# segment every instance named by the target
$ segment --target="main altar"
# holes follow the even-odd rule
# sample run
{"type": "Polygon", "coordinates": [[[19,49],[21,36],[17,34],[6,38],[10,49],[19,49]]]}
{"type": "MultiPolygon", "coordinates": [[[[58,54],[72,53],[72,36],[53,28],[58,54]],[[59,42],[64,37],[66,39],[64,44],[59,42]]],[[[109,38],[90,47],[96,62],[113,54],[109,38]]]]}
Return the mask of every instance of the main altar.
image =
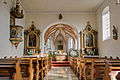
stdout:
{"type": "Polygon", "coordinates": [[[67,53],[62,50],[59,50],[53,53],[54,57],[54,61],[67,61],[67,53]]]}

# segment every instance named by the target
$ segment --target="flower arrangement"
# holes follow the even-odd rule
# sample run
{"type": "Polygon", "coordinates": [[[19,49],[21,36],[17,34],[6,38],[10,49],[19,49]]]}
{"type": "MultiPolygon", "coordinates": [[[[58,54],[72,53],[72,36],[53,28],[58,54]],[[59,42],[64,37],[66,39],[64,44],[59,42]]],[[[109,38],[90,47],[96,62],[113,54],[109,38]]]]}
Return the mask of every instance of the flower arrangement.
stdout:
{"type": "Polygon", "coordinates": [[[90,50],[89,49],[88,55],[92,56],[91,55],[93,56],[94,55],[94,51],[90,50]]]}
{"type": "Polygon", "coordinates": [[[78,57],[78,51],[74,49],[71,49],[70,52],[70,56],[74,57],[78,57]]]}
{"type": "Polygon", "coordinates": [[[29,52],[28,50],[28,55],[33,55],[33,51],[31,49],[29,52]]]}

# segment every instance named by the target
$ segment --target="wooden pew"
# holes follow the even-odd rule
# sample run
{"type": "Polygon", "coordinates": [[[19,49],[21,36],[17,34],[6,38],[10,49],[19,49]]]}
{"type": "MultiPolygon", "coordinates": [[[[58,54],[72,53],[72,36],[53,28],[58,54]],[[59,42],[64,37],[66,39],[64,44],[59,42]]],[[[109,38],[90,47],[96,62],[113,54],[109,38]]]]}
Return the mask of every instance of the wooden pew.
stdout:
{"type": "Polygon", "coordinates": [[[6,56],[3,58],[6,59],[8,57],[6,56]]]}
{"type": "Polygon", "coordinates": [[[4,77],[5,78],[16,80],[22,80],[22,76],[20,72],[21,68],[20,70],[20,59],[0,59],[0,78],[4,77]]]}
{"type": "MultiPolygon", "coordinates": [[[[80,80],[83,78],[84,80],[88,80],[89,78],[88,79],[88,74],[86,73],[90,72],[90,79],[93,80],[97,79],[106,80],[111,80],[110,77],[110,75],[109,75],[111,71],[116,71],[114,70],[119,71],[120,71],[120,60],[119,59],[107,58],[100,58],[96,59],[95,57],[95,59],[89,58],[85,58],[77,61],[80,62],[80,65],[76,65],[78,66],[79,69],[80,67],[80,71],[76,73],[79,73],[80,80]],[[106,62],[109,61],[109,64],[106,62]],[[82,67],[83,65],[84,67],[85,68],[82,67]]],[[[118,76],[117,77],[118,79],[118,76]]]]}
{"type": "Polygon", "coordinates": [[[34,71],[35,69],[33,67],[33,59],[31,58],[22,58],[20,63],[21,69],[21,73],[24,80],[33,80],[34,78],[34,71]]]}
{"type": "Polygon", "coordinates": [[[86,80],[87,80],[86,73],[86,68],[87,68],[86,64],[86,60],[83,58],[80,59],[79,69],[80,73],[79,71],[79,76],[80,80],[83,80],[81,79],[86,80]]]}
{"type": "MultiPolygon", "coordinates": [[[[0,74],[3,74],[1,73],[4,72],[8,73],[4,75],[3,76],[7,77],[7,76],[11,78],[9,79],[18,80],[43,80],[43,79],[47,74],[48,72],[51,68],[51,57],[47,58],[49,57],[45,58],[47,57],[33,58],[23,58],[19,59],[16,57],[14,58],[10,57],[9,60],[6,56],[4,59],[0,59],[0,74]]],[[[3,77],[1,76],[3,75],[0,75],[1,77],[3,77]]]]}
{"type": "Polygon", "coordinates": [[[75,58],[74,59],[74,66],[73,71],[74,69],[75,74],[77,74],[77,62],[78,64],[77,60],[79,59],[75,58]]]}
{"type": "Polygon", "coordinates": [[[95,80],[98,79],[102,80],[106,80],[105,77],[106,71],[105,73],[106,67],[106,63],[104,59],[96,59],[94,60],[93,58],[92,63],[92,64],[91,68],[92,66],[91,71],[91,80],[95,80]]]}
{"type": "Polygon", "coordinates": [[[41,78],[40,73],[41,70],[39,66],[40,66],[39,61],[40,60],[42,59],[38,58],[37,58],[36,71],[36,76],[35,74],[36,80],[40,80],[40,76],[41,78]]]}
{"type": "Polygon", "coordinates": [[[73,65],[74,59],[73,57],[70,57],[70,65],[71,69],[73,69],[73,65]]]}
{"type": "MultiPolygon", "coordinates": [[[[77,71],[77,75],[78,73],[79,75],[80,80],[82,79],[86,80],[91,79],[91,80],[95,79],[95,76],[94,76],[96,73],[96,80],[99,76],[100,78],[100,76],[97,75],[100,75],[100,71],[104,71],[103,72],[105,76],[105,71],[104,73],[105,70],[105,64],[104,60],[106,60],[106,58],[103,59],[97,58],[92,59],[94,58],[76,58],[77,60],[77,65],[76,62],[75,58],[71,58],[71,62],[70,60],[71,64],[71,66],[72,66],[74,71],[78,70],[77,71]],[[73,66],[77,66],[77,68],[75,67],[73,66]],[[72,63],[73,60],[73,65],[72,63]],[[103,68],[104,70],[102,70],[103,68]]],[[[102,76],[101,75],[101,79],[105,78],[102,76]]]]}
{"type": "Polygon", "coordinates": [[[48,72],[49,72],[51,68],[52,58],[50,57],[48,57],[48,63],[47,61],[48,65],[48,72]]]}
{"type": "MultiPolygon", "coordinates": [[[[115,73],[120,72],[120,60],[118,59],[111,59],[113,60],[108,60],[107,64],[108,66],[108,71],[107,75],[111,76],[112,76],[112,72],[117,72],[115,73]],[[109,74],[110,74],[111,75],[109,75],[109,74]]],[[[115,80],[115,75],[114,78],[115,80]]],[[[111,80],[110,78],[109,80],[111,80]]],[[[117,76],[117,75],[116,74],[116,76],[117,76]]],[[[119,80],[119,79],[118,78],[118,80],[119,80]]]]}

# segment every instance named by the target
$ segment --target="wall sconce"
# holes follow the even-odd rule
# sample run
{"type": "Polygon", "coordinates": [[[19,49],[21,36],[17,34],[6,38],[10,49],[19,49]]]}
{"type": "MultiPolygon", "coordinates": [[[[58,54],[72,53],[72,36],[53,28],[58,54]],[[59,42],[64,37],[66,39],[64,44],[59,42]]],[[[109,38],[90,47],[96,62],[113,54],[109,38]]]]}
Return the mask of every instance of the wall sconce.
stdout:
{"type": "Polygon", "coordinates": [[[116,3],[117,5],[120,4],[120,0],[116,0],[116,3]]]}

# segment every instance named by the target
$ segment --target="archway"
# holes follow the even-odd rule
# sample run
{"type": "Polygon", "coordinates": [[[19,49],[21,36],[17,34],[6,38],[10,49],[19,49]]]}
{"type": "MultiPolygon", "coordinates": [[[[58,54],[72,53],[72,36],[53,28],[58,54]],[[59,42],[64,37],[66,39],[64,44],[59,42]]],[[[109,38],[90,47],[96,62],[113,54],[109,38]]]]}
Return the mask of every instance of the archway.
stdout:
{"type": "Polygon", "coordinates": [[[49,50],[47,50],[46,44],[48,39],[51,40],[52,39],[51,43],[54,45],[50,46],[53,48],[51,50],[56,50],[55,44],[56,44],[57,37],[60,35],[58,34],[62,35],[62,36],[64,39],[65,48],[63,49],[67,50],[70,49],[70,45],[69,42],[70,44],[69,38],[72,38],[73,42],[72,40],[73,44],[74,47],[72,48],[78,49],[79,40],[78,42],[79,35],[76,27],[73,27],[72,25],[65,23],[61,22],[57,22],[57,23],[52,24],[47,27],[43,32],[42,35],[43,33],[42,39],[43,43],[42,41],[42,46],[44,46],[42,49],[43,52],[41,53],[45,53],[49,51],[49,50]]]}

